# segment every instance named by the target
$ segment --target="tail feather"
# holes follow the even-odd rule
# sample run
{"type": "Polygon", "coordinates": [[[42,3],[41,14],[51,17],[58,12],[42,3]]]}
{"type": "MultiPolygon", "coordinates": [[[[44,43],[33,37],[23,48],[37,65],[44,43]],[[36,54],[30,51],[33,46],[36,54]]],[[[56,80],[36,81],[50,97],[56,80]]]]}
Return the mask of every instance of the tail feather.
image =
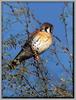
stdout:
{"type": "Polygon", "coordinates": [[[10,66],[10,68],[12,68],[20,64],[21,64],[21,62],[33,56],[32,51],[31,53],[31,49],[29,45],[25,45],[25,46],[18,54],[11,63],[10,66]]]}

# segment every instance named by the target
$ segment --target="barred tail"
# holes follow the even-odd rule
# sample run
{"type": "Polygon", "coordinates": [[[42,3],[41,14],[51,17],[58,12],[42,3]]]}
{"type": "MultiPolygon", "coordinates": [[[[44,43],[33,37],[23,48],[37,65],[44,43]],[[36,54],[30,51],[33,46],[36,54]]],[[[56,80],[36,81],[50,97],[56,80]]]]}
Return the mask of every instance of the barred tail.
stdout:
{"type": "Polygon", "coordinates": [[[32,51],[31,53],[31,48],[27,45],[24,46],[26,47],[22,49],[14,59],[9,66],[10,66],[11,70],[12,69],[18,65],[22,63],[21,62],[33,56],[32,51]]]}

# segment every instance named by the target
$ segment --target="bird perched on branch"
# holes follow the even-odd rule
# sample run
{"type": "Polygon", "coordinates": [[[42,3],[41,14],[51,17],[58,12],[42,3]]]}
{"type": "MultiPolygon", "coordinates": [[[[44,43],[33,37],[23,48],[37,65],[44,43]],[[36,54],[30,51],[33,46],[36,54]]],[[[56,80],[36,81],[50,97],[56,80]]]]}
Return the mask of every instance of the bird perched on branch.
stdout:
{"type": "Polygon", "coordinates": [[[16,66],[20,64],[21,62],[34,56],[36,60],[38,59],[38,55],[40,54],[49,48],[52,43],[53,39],[52,41],[52,35],[53,25],[49,23],[46,23],[42,24],[40,28],[35,31],[36,32],[31,33],[31,35],[28,39],[24,45],[21,50],[11,63],[10,66],[12,69],[14,65],[15,66],[16,66]]]}

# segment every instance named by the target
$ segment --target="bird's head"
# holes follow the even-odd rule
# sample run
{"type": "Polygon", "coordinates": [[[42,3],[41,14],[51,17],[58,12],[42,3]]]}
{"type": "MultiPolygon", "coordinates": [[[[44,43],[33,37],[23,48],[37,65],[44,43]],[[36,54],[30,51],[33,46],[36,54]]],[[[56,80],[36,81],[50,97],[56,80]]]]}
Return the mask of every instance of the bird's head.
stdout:
{"type": "Polygon", "coordinates": [[[53,27],[53,25],[49,23],[46,23],[42,24],[42,26],[40,28],[41,31],[45,32],[52,33],[53,27]]]}

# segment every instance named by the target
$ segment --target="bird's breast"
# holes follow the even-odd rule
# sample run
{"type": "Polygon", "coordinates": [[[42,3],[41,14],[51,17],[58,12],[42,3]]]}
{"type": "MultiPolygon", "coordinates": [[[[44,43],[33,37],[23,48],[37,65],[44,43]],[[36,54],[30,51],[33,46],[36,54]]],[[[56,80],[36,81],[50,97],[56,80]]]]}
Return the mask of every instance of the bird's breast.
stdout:
{"type": "Polygon", "coordinates": [[[52,43],[52,35],[49,33],[44,32],[41,32],[37,33],[34,37],[32,41],[32,48],[40,53],[44,51],[49,48],[52,43]]]}

